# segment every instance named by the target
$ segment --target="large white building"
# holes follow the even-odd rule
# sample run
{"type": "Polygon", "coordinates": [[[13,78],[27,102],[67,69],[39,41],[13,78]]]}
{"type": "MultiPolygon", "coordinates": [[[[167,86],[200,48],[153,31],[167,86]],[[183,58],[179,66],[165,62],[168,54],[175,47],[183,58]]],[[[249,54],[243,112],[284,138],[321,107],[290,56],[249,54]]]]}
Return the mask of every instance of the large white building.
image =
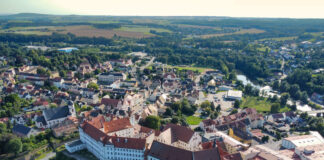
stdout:
{"type": "Polygon", "coordinates": [[[242,100],[242,95],[243,95],[242,91],[228,90],[226,96],[227,99],[238,100],[242,100]]]}
{"type": "Polygon", "coordinates": [[[80,140],[84,143],[85,147],[99,159],[102,160],[110,159],[119,160],[144,160],[144,153],[146,149],[145,145],[146,143],[146,139],[132,138],[109,136],[99,129],[98,129],[86,121],[79,129],[80,135],[80,140]]]}
{"type": "Polygon", "coordinates": [[[98,78],[99,81],[103,83],[110,83],[114,82],[118,80],[126,80],[126,75],[123,73],[112,73],[109,72],[105,73],[101,73],[98,78]]]}
{"type": "Polygon", "coordinates": [[[317,132],[313,131],[309,132],[311,133],[310,135],[296,136],[284,138],[282,142],[282,147],[283,147],[287,149],[295,149],[299,147],[304,147],[314,145],[324,144],[324,140],[322,136],[317,132]]]}
{"type": "Polygon", "coordinates": [[[135,124],[132,118],[112,119],[106,121],[107,117],[101,115],[89,121],[86,120],[79,128],[80,136],[80,140],[73,143],[66,143],[66,149],[71,153],[85,148],[96,156],[98,159],[103,160],[111,159],[116,160],[143,160],[146,149],[149,148],[154,139],[154,130],[139,126],[140,125],[135,124]]]}

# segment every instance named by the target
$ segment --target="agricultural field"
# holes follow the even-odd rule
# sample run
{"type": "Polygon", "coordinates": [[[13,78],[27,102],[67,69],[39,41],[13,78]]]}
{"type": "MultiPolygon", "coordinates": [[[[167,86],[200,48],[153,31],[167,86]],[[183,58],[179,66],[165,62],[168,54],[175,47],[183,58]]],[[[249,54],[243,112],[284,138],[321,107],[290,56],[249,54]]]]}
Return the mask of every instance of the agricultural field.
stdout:
{"type": "Polygon", "coordinates": [[[149,35],[139,32],[126,31],[118,30],[102,29],[98,29],[91,26],[83,25],[79,25],[81,26],[75,26],[61,27],[62,31],[58,33],[71,33],[77,35],[75,36],[94,37],[99,37],[112,38],[114,35],[122,37],[137,38],[144,38],[149,37],[154,35],[149,35]]]}
{"type": "MultiPolygon", "coordinates": [[[[77,25],[75,26],[51,26],[29,27],[16,27],[8,29],[4,29],[0,30],[0,33],[13,33],[31,35],[31,34],[40,35],[50,35],[54,32],[66,34],[67,33],[71,33],[77,35],[75,36],[94,37],[99,37],[112,38],[114,35],[122,37],[135,38],[145,38],[154,36],[154,34],[150,33],[150,30],[154,30],[157,32],[171,32],[171,31],[163,29],[156,28],[140,27],[122,27],[118,29],[99,29],[89,25],[77,25]]],[[[99,23],[103,23],[105,22],[101,22],[99,23]]]]}
{"type": "Polygon", "coordinates": [[[241,29],[238,31],[232,33],[228,33],[212,34],[203,35],[200,37],[204,38],[217,37],[219,37],[229,35],[244,34],[257,34],[266,32],[263,30],[253,28],[249,29],[241,29]]]}
{"type": "Polygon", "coordinates": [[[121,28],[115,29],[113,30],[117,31],[121,31],[134,32],[138,32],[143,33],[149,35],[153,35],[153,34],[149,32],[152,30],[153,30],[157,32],[166,32],[171,33],[171,31],[166,29],[158,28],[145,27],[141,26],[122,26],[121,28]]]}
{"type": "Polygon", "coordinates": [[[276,41],[280,41],[293,40],[299,38],[297,36],[294,36],[290,37],[284,37],[272,38],[268,38],[257,40],[260,41],[271,40],[276,41]]]}
{"type": "Polygon", "coordinates": [[[0,33],[13,33],[29,35],[33,34],[38,35],[51,35],[54,30],[54,26],[41,26],[39,27],[13,27],[9,29],[2,29],[1,28],[0,33]]]}

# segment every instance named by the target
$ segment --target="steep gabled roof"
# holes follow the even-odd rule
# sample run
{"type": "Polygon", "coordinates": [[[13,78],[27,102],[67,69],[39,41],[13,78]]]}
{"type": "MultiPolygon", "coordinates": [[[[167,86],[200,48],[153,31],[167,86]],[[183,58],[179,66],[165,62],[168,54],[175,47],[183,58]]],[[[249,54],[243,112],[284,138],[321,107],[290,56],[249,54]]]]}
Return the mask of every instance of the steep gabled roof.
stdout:
{"type": "Polygon", "coordinates": [[[151,156],[157,158],[161,160],[220,160],[219,155],[217,148],[208,149],[194,152],[176,147],[158,142],[154,140],[150,150],[148,154],[148,156],[151,156]]]}
{"type": "Polygon", "coordinates": [[[107,106],[111,106],[115,108],[119,105],[117,104],[122,100],[117,99],[103,98],[102,97],[101,104],[103,104],[107,106]]]}
{"type": "Polygon", "coordinates": [[[125,129],[131,128],[132,126],[130,122],[129,118],[123,118],[121,119],[113,120],[108,122],[104,122],[104,131],[105,133],[109,133],[119,131],[125,129]]]}
{"type": "Polygon", "coordinates": [[[16,133],[23,134],[24,135],[28,135],[28,134],[31,130],[32,129],[23,125],[17,124],[19,125],[15,125],[12,129],[13,132],[16,133]]]}
{"type": "Polygon", "coordinates": [[[53,120],[63,118],[68,116],[72,114],[69,112],[69,108],[68,106],[64,106],[62,107],[52,108],[44,110],[44,112],[43,112],[45,117],[46,117],[48,121],[51,120],[53,120]]]}
{"type": "Polygon", "coordinates": [[[109,144],[119,148],[125,148],[132,149],[143,150],[145,149],[146,139],[131,138],[119,137],[115,137],[106,135],[106,134],[99,129],[98,129],[86,121],[81,125],[82,130],[89,136],[95,140],[97,141],[101,141],[104,145],[109,144]]]}
{"type": "Polygon", "coordinates": [[[193,136],[195,132],[191,130],[192,129],[186,127],[173,124],[168,124],[164,127],[163,131],[164,131],[170,128],[171,130],[171,132],[172,142],[176,142],[176,141],[180,140],[184,142],[189,142],[192,137],[193,136]]]}

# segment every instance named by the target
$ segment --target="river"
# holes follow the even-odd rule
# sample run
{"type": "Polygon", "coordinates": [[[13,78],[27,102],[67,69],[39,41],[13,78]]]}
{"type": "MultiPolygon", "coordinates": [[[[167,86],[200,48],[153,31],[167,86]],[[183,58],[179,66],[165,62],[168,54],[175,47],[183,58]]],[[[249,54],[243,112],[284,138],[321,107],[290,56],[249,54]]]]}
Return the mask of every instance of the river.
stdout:
{"type": "Polygon", "coordinates": [[[251,84],[251,86],[252,86],[259,89],[263,87],[260,87],[262,86],[256,85],[251,81],[244,75],[237,75],[237,79],[243,82],[244,85],[251,84]]]}

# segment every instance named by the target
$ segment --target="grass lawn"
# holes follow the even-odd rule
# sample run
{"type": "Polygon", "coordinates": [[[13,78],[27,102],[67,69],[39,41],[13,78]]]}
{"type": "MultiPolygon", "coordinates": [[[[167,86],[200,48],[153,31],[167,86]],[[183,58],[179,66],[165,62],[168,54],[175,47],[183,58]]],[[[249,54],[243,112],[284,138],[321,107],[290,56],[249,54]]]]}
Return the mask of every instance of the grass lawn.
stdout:
{"type": "Polygon", "coordinates": [[[257,97],[247,97],[243,99],[241,106],[242,108],[246,107],[250,108],[254,108],[259,112],[270,112],[271,107],[271,103],[267,101],[265,100],[267,99],[262,100],[260,99],[259,101],[257,97]]]}
{"type": "Polygon", "coordinates": [[[37,160],[40,160],[46,157],[46,155],[52,152],[52,150],[51,150],[44,152],[39,156],[35,159],[37,160]]]}
{"type": "Polygon", "coordinates": [[[283,112],[287,112],[291,110],[286,106],[284,108],[280,108],[279,112],[282,113],[283,112]]]}
{"type": "MultiPolygon", "coordinates": [[[[240,107],[243,108],[247,107],[250,108],[254,108],[259,112],[270,112],[272,103],[268,101],[267,100],[266,98],[262,100],[263,99],[259,99],[256,97],[248,97],[244,98],[242,102],[240,107]]],[[[286,105],[285,107],[281,108],[280,108],[279,112],[286,112],[290,110],[286,105]]]]}
{"type": "Polygon", "coordinates": [[[256,49],[261,52],[265,52],[267,48],[269,48],[269,52],[271,49],[269,47],[261,47],[256,49]]]}
{"type": "Polygon", "coordinates": [[[210,68],[195,67],[187,66],[172,66],[173,68],[177,68],[179,70],[185,70],[198,71],[199,73],[203,73],[204,72],[208,69],[210,68]]]}
{"type": "Polygon", "coordinates": [[[189,125],[198,125],[203,119],[199,117],[193,116],[190,116],[186,117],[186,120],[189,125]]]}

